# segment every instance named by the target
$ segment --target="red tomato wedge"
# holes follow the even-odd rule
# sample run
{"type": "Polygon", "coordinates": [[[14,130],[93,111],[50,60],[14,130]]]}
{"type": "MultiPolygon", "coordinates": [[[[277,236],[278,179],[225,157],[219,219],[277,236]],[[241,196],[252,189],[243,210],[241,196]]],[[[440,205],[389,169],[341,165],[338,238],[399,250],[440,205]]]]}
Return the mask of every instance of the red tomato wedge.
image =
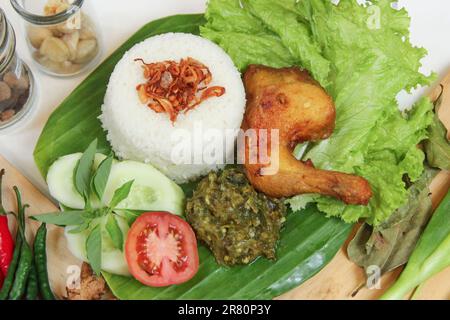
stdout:
{"type": "Polygon", "coordinates": [[[131,274],[140,282],[145,285],[153,287],[161,287],[183,283],[189,280],[197,273],[199,265],[197,242],[194,232],[189,224],[178,216],[165,212],[150,212],[145,213],[138,217],[130,229],[126,241],[126,258],[131,274]]]}

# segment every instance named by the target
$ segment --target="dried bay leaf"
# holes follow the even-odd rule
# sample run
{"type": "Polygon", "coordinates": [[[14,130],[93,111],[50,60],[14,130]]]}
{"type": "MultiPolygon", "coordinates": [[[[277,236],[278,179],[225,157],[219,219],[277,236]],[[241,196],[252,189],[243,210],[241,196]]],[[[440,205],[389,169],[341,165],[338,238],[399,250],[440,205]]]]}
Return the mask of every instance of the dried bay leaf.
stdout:
{"type": "Polygon", "coordinates": [[[379,226],[375,228],[367,224],[363,224],[353,239],[349,244],[347,251],[350,259],[358,265],[366,269],[370,266],[379,266],[383,274],[407,262],[409,257],[432,214],[432,207],[429,188],[429,185],[438,171],[431,169],[427,169],[419,180],[410,187],[408,200],[406,204],[397,210],[389,219],[379,226]]]}
{"type": "Polygon", "coordinates": [[[450,142],[447,138],[448,133],[446,128],[439,118],[439,110],[443,105],[443,95],[449,90],[450,90],[449,86],[442,86],[442,92],[439,98],[435,102],[435,113],[433,122],[428,130],[429,138],[424,143],[424,147],[427,158],[427,161],[430,166],[434,168],[439,168],[443,170],[450,170],[450,142]]]}

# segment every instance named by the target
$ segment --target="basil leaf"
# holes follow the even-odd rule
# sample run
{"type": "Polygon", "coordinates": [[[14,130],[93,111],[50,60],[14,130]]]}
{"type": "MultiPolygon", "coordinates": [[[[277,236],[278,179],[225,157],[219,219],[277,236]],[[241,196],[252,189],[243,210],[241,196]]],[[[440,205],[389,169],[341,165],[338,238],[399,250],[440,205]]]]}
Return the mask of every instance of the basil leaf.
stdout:
{"type": "Polygon", "coordinates": [[[122,251],[123,251],[123,234],[114,214],[109,214],[107,220],[105,227],[113,243],[114,247],[122,251]]]}
{"type": "Polygon", "coordinates": [[[148,209],[147,211],[143,210],[135,210],[125,209],[122,209],[114,211],[120,216],[125,219],[128,225],[131,226],[135,221],[138,217],[144,213],[148,212],[148,209]]]}
{"type": "Polygon", "coordinates": [[[98,217],[98,213],[97,215],[96,211],[85,211],[82,213],[82,217],[86,220],[92,220],[98,217]]]}
{"type": "Polygon", "coordinates": [[[106,186],[110,173],[113,161],[113,157],[109,155],[109,157],[102,161],[95,173],[92,180],[92,185],[93,189],[99,200],[101,200],[103,196],[106,186]]]}
{"type": "Polygon", "coordinates": [[[110,203],[110,208],[115,208],[117,205],[128,197],[131,190],[131,188],[134,182],[134,180],[133,180],[124,184],[114,192],[114,195],[110,203]]]}
{"type": "Polygon", "coordinates": [[[83,154],[78,163],[75,169],[74,176],[74,183],[75,187],[78,192],[85,200],[87,206],[89,206],[89,201],[88,201],[90,190],[90,184],[92,172],[92,168],[97,148],[97,139],[95,139],[89,146],[83,154]]]}
{"type": "Polygon", "coordinates": [[[83,211],[63,211],[65,212],[60,212],[37,215],[30,217],[34,220],[49,224],[60,226],[70,226],[79,225],[83,224],[85,220],[83,217],[83,211]]]}
{"type": "Polygon", "coordinates": [[[72,234],[77,234],[85,231],[89,229],[91,220],[85,220],[84,222],[75,228],[70,230],[69,233],[72,234]]]}
{"type": "Polygon", "coordinates": [[[102,257],[101,253],[102,251],[102,243],[101,230],[101,226],[99,223],[90,233],[86,240],[86,244],[87,258],[94,272],[99,276],[101,271],[102,257]]]}

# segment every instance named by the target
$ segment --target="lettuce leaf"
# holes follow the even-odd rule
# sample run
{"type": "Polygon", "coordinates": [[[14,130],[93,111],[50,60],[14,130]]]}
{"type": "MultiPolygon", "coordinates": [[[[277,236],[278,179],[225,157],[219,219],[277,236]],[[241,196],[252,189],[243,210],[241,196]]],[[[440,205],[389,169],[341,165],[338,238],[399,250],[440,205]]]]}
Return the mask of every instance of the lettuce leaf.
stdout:
{"type": "Polygon", "coordinates": [[[287,0],[271,1],[249,0],[242,0],[250,12],[260,19],[267,25],[269,29],[278,34],[283,45],[287,48],[298,64],[311,71],[313,75],[319,82],[323,84],[327,83],[328,74],[330,70],[330,62],[321,55],[321,49],[317,43],[311,38],[311,32],[305,24],[298,21],[298,16],[296,10],[295,1],[287,0]]]}
{"type": "Polygon", "coordinates": [[[243,70],[250,64],[261,64],[273,67],[286,67],[296,64],[295,59],[283,45],[281,39],[267,28],[263,23],[249,12],[241,8],[240,0],[213,0],[208,3],[208,8],[205,15],[208,21],[206,25],[200,28],[202,36],[208,38],[221,46],[233,58],[234,62],[239,69],[243,70]]]}
{"type": "Polygon", "coordinates": [[[433,105],[428,99],[422,99],[406,115],[399,112],[396,97],[399,92],[430,84],[435,75],[426,76],[419,72],[421,60],[426,54],[426,50],[412,46],[409,40],[410,19],[406,11],[393,9],[391,0],[372,1],[370,6],[359,5],[356,0],[341,0],[338,5],[322,0],[244,0],[240,1],[210,0],[206,16],[208,21],[201,31],[202,35],[216,42],[227,51],[242,71],[251,63],[262,64],[277,67],[296,65],[309,70],[334,99],[337,112],[336,127],[332,137],[311,146],[302,159],[311,159],[317,168],[357,174],[364,177],[370,182],[374,195],[368,206],[350,206],[332,198],[316,195],[303,195],[287,200],[294,210],[302,208],[309,202],[316,202],[319,209],[329,216],[337,216],[348,222],[354,222],[365,217],[370,224],[378,225],[406,202],[408,194],[403,179],[407,174],[412,182],[417,180],[423,172],[424,153],[415,146],[428,136],[428,129],[433,119],[433,105]]]}

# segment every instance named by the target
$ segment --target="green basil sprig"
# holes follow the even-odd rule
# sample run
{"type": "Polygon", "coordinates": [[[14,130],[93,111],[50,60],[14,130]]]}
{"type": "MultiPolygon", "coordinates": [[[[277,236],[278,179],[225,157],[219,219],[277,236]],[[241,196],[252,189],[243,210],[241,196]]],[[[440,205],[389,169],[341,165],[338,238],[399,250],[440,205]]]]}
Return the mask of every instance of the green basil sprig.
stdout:
{"type": "Polygon", "coordinates": [[[117,206],[129,196],[134,180],[125,183],[115,191],[112,199],[107,207],[96,209],[91,208],[91,198],[94,194],[100,201],[103,197],[110,174],[114,158],[111,155],[101,162],[97,169],[94,169],[94,161],[97,150],[97,138],[88,147],[81,157],[73,173],[75,188],[85,201],[85,206],[84,210],[77,210],[69,209],[61,212],[51,213],[33,216],[32,218],[43,223],[52,224],[63,227],[74,227],[68,232],[73,233],[89,232],[87,237],[86,244],[87,258],[92,268],[96,274],[100,274],[101,269],[102,235],[105,230],[112,242],[117,249],[123,250],[123,246],[124,236],[117,220],[116,214],[117,206]],[[105,218],[106,223],[101,223],[100,219],[105,218]]]}
{"type": "Polygon", "coordinates": [[[98,198],[100,200],[103,196],[106,186],[111,169],[113,161],[113,157],[109,156],[111,157],[108,157],[101,163],[96,171],[93,176],[92,183],[92,188],[98,198]]]}
{"type": "Polygon", "coordinates": [[[85,203],[85,208],[88,209],[90,208],[90,200],[89,202],[92,171],[93,164],[94,162],[95,154],[97,150],[97,139],[95,139],[88,147],[80,159],[75,169],[74,176],[74,184],[76,189],[80,195],[84,197],[85,203]]]}

